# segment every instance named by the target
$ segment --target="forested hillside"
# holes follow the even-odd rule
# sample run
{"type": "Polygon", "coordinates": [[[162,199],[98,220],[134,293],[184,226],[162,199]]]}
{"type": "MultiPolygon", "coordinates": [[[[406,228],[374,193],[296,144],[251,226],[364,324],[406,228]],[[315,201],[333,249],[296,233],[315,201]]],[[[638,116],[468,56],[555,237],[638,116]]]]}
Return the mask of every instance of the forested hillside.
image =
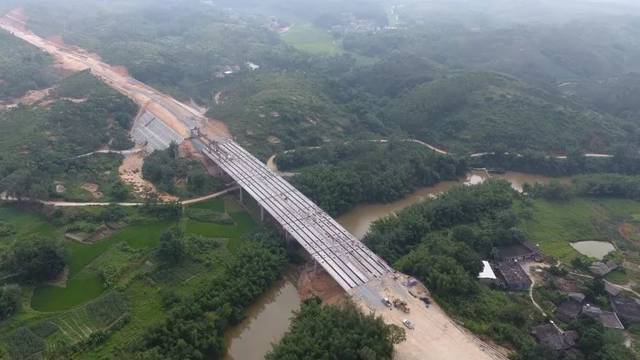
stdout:
{"type": "Polygon", "coordinates": [[[227,82],[219,75],[238,66],[248,71],[245,62],[254,61],[263,66],[276,65],[281,61],[285,61],[284,46],[276,33],[263,30],[261,21],[248,17],[230,17],[216,7],[197,1],[189,1],[189,7],[176,0],[159,2],[144,0],[130,2],[122,1],[106,4],[100,1],[93,0],[88,3],[72,1],[54,5],[35,1],[25,7],[29,17],[29,23],[36,32],[45,36],[61,35],[65,41],[98,53],[106,63],[125,66],[133,76],[142,81],[170,92],[181,98],[187,99],[191,97],[203,103],[211,102],[216,89],[227,82]]]}
{"type": "Polygon", "coordinates": [[[86,182],[98,184],[98,188],[109,195],[112,190],[121,190],[117,172],[121,157],[116,155],[102,155],[97,157],[79,158],[74,157],[106,147],[118,150],[127,149],[133,146],[127,132],[137,111],[137,106],[130,100],[101,82],[85,71],[65,79],[50,95],[39,103],[0,111],[0,192],[7,191],[11,196],[45,198],[60,196],[72,199],[93,199],[81,186],[86,182]],[[56,193],[56,183],[64,186],[68,190],[56,193]]]}
{"type": "Polygon", "coordinates": [[[50,85],[55,78],[55,74],[50,66],[52,61],[48,54],[45,53],[35,47],[20,40],[3,30],[0,30],[0,101],[24,95],[27,91],[46,87],[50,85]]]}
{"type": "Polygon", "coordinates": [[[640,116],[640,105],[637,100],[637,94],[640,93],[640,73],[626,73],[600,80],[590,80],[578,82],[572,82],[565,85],[560,89],[567,95],[592,107],[624,119],[637,120],[640,116]]]}
{"type": "Polygon", "coordinates": [[[619,17],[613,18],[602,17],[573,21],[561,24],[546,24],[511,26],[495,26],[490,22],[475,27],[470,24],[448,19],[417,23],[402,30],[380,34],[362,33],[348,34],[344,40],[345,48],[363,55],[379,54],[381,50],[394,51],[401,55],[408,54],[431,59],[451,69],[477,69],[504,72],[541,86],[552,87],[566,81],[587,78],[600,78],[639,70],[640,47],[634,40],[640,32],[634,17],[619,17]]]}
{"type": "Polygon", "coordinates": [[[453,148],[475,151],[485,151],[499,146],[520,151],[526,149],[547,151],[554,150],[566,151],[576,149],[604,152],[617,142],[630,142],[626,128],[627,122],[612,116],[604,115],[591,111],[552,94],[529,86],[515,79],[492,73],[462,73],[421,85],[401,96],[387,107],[384,121],[389,126],[398,126],[403,130],[425,141],[438,144],[445,144],[453,148]]]}
{"type": "MultiPolygon", "coordinates": [[[[331,100],[323,91],[321,86],[303,74],[281,73],[251,75],[228,87],[219,103],[213,105],[209,113],[215,118],[224,119],[241,141],[254,151],[268,148],[272,151],[298,146],[309,146],[322,144],[326,141],[358,136],[355,131],[358,121],[331,100]]],[[[271,152],[267,152],[260,155],[269,155],[271,152]]]]}
{"type": "MultiPolygon", "coordinates": [[[[634,130],[628,101],[612,92],[603,97],[586,86],[567,94],[572,82],[598,84],[604,79],[627,78],[626,74],[640,70],[640,48],[634,40],[640,35],[640,29],[632,16],[583,18],[573,15],[537,22],[520,15],[518,25],[500,20],[487,9],[500,8],[495,1],[477,8],[486,18],[435,16],[417,3],[387,8],[375,2],[346,16],[345,9],[333,1],[312,7],[318,11],[311,13],[305,3],[293,1],[286,11],[281,2],[262,2],[251,15],[249,3],[228,10],[200,2],[190,2],[190,6],[181,6],[177,0],[157,4],[144,0],[107,5],[95,0],[92,7],[76,5],[76,1],[68,1],[57,7],[34,1],[24,7],[30,27],[43,36],[62,35],[64,40],[96,52],[108,63],[124,65],[134,77],[185,99],[192,98],[209,109],[208,114],[227,123],[238,140],[263,157],[278,150],[320,144],[328,140],[387,136],[396,133],[425,140],[458,152],[485,151],[497,145],[512,150],[607,152],[613,143],[632,144],[634,130]],[[288,31],[296,32],[291,47],[286,41],[288,31]],[[308,40],[316,50],[308,53],[302,45],[308,40]]],[[[596,17],[596,10],[586,5],[584,16],[596,17]]],[[[543,8],[535,8],[531,18],[542,18],[543,8]]],[[[610,80],[627,90],[627,82],[610,80]]],[[[503,15],[513,10],[507,6],[503,15]]]]}

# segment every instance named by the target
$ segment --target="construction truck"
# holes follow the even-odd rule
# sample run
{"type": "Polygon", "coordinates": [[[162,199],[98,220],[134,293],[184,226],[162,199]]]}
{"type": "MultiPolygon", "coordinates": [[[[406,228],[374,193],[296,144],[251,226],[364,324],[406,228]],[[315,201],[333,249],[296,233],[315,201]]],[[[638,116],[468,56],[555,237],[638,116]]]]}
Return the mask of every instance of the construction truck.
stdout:
{"type": "Polygon", "coordinates": [[[393,306],[397,309],[404,312],[404,313],[408,313],[410,312],[410,308],[408,306],[406,302],[399,299],[394,299],[393,302],[393,306]]]}

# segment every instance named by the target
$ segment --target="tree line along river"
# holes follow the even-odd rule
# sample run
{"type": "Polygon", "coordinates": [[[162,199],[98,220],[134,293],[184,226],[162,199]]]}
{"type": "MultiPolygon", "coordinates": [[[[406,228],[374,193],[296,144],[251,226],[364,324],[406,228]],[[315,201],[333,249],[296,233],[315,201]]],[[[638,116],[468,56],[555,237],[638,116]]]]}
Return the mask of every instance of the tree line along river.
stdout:
{"type": "MultiPolygon", "coordinates": [[[[295,285],[295,274],[293,270],[287,273],[282,280],[278,281],[249,308],[245,320],[227,332],[226,340],[227,350],[225,360],[262,360],[267,352],[271,349],[271,344],[279,341],[288,328],[293,313],[299,308],[301,300],[295,285]]],[[[524,183],[547,183],[553,179],[546,176],[514,172],[490,175],[484,171],[479,170],[468,173],[466,177],[457,181],[445,181],[432,186],[420,188],[402,199],[390,203],[380,204],[360,204],[336,220],[356,237],[362,239],[374,221],[394,213],[413,204],[447,191],[453,187],[465,184],[477,184],[486,180],[490,177],[507,180],[515,190],[522,191],[524,183]]],[[[568,178],[557,178],[561,181],[568,181],[568,178]]]]}

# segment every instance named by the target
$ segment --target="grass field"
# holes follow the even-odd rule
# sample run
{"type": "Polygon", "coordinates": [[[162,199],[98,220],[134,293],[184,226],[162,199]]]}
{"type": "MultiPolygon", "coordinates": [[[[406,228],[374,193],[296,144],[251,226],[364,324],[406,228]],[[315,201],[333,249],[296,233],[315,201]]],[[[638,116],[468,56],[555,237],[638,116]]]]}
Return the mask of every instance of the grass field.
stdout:
{"type": "Polygon", "coordinates": [[[317,55],[336,55],[342,53],[343,49],[338,45],[329,33],[308,23],[296,23],[290,30],[282,35],[282,39],[288,44],[302,51],[317,55]]]}
{"type": "Polygon", "coordinates": [[[613,242],[618,249],[625,249],[634,246],[621,236],[617,230],[620,225],[631,220],[640,213],[640,202],[620,199],[601,199],[577,198],[567,202],[552,202],[544,200],[535,200],[533,204],[533,215],[531,219],[524,221],[523,226],[533,244],[538,244],[543,252],[567,263],[579,255],[570,245],[571,242],[586,240],[601,240],[613,242]]]}
{"type": "Polygon", "coordinates": [[[44,236],[49,237],[54,236],[60,236],[61,232],[53,226],[45,221],[40,215],[18,209],[12,206],[0,204],[0,223],[10,224],[16,234],[12,236],[0,237],[0,250],[12,244],[15,239],[21,239],[32,236],[44,236]]]}

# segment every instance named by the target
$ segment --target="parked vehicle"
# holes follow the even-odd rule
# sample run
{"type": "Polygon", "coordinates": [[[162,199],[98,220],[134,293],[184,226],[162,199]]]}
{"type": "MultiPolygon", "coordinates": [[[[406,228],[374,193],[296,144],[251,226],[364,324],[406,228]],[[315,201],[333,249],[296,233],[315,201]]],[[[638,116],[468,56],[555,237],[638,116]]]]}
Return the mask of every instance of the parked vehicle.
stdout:
{"type": "Polygon", "coordinates": [[[390,300],[388,299],[390,298],[382,298],[381,300],[384,305],[389,308],[393,307],[392,306],[392,304],[390,300]]]}
{"type": "Polygon", "coordinates": [[[403,313],[408,313],[410,312],[410,308],[408,307],[407,303],[399,299],[394,299],[393,302],[393,306],[401,311],[405,312],[403,313]]]}
{"type": "Polygon", "coordinates": [[[405,318],[402,322],[405,327],[409,329],[414,329],[414,325],[410,320],[406,319],[405,318]]]}

